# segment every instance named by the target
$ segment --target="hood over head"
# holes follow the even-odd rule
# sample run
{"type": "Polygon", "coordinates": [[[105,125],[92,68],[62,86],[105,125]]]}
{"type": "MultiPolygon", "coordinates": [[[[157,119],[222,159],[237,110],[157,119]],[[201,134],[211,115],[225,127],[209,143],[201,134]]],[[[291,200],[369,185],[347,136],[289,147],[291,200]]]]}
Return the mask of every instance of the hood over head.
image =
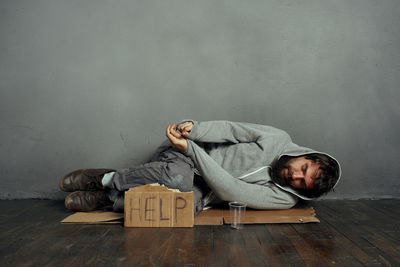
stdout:
{"type": "MultiPolygon", "coordinates": [[[[290,143],[286,148],[284,152],[279,156],[278,160],[283,156],[289,156],[294,157],[305,156],[308,154],[321,154],[326,156],[333,160],[337,164],[337,168],[338,178],[335,184],[332,189],[336,187],[341,177],[341,168],[339,163],[335,158],[328,154],[323,152],[319,152],[309,148],[303,147],[293,143],[290,143]]],[[[278,187],[297,196],[302,199],[306,200],[310,200],[315,199],[306,196],[294,188],[290,186],[283,186],[279,184],[275,183],[278,187]]]]}

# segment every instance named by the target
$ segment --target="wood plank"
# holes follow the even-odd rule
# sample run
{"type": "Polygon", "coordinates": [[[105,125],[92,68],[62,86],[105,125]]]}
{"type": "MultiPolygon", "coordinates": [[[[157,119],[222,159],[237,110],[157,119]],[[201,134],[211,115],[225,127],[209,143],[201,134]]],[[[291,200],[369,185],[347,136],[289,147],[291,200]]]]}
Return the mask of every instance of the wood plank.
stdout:
{"type": "Polygon", "coordinates": [[[195,258],[195,266],[209,266],[213,265],[214,261],[213,246],[214,231],[212,226],[197,226],[194,232],[194,242],[196,249],[197,247],[197,252],[195,258]]]}
{"type": "MultiPolygon", "coordinates": [[[[282,226],[282,232],[285,233],[302,259],[307,265],[308,266],[324,266],[328,265],[326,261],[320,257],[318,256],[318,252],[306,241],[292,225],[284,225],[286,226],[282,226]]],[[[301,226],[298,227],[301,228],[301,226]]]]}
{"type": "Polygon", "coordinates": [[[284,256],[285,261],[290,265],[296,264],[296,266],[304,266],[306,265],[302,258],[301,258],[293,244],[284,232],[280,230],[285,226],[281,225],[267,225],[267,228],[271,234],[272,239],[277,243],[280,249],[284,256]]]}
{"type": "Polygon", "coordinates": [[[230,232],[231,231],[230,226],[225,225],[221,225],[223,226],[213,228],[213,261],[216,267],[217,266],[232,266],[232,260],[230,256],[229,243],[226,237],[230,232]]]}
{"type": "Polygon", "coordinates": [[[269,230],[265,225],[262,230],[264,231],[257,231],[257,234],[266,255],[267,255],[267,259],[270,265],[273,266],[290,266],[286,261],[280,246],[278,243],[276,243],[269,230]]]}
{"type": "Polygon", "coordinates": [[[262,248],[261,243],[257,237],[256,231],[260,228],[256,225],[247,225],[241,230],[242,238],[244,241],[244,252],[245,252],[248,263],[252,266],[265,266],[269,265],[268,262],[267,256],[262,248]]]}
{"type": "MultiPolygon", "coordinates": [[[[328,220],[330,225],[336,229],[339,232],[349,239],[362,250],[383,265],[389,264],[396,265],[396,262],[388,255],[366,239],[366,238],[372,234],[364,229],[363,224],[366,220],[370,221],[369,223],[375,223],[371,221],[378,220],[374,218],[367,213],[369,212],[364,212],[364,215],[360,217],[352,215],[353,211],[346,206],[346,201],[341,201],[341,205],[337,205],[333,202],[328,201],[320,204],[325,208],[321,210],[321,214],[330,213],[337,214],[336,216],[332,215],[324,217],[328,220]]],[[[377,227],[376,230],[380,230],[377,227]]]]}

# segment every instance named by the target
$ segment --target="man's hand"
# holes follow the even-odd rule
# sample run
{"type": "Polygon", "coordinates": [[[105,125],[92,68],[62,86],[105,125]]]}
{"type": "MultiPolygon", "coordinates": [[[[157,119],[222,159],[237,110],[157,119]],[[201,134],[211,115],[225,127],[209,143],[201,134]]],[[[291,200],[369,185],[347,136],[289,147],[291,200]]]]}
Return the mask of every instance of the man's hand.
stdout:
{"type": "Polygon", "coordinates": [[[187,137],[192,129],[193,127],[193,122],[189,121],[185,121],[187,122],[184,122],[178,125],[177,128],[181,133],[184,137],[187,137]]]}
{"type": "Polygon", "coordinates": [[[185,152],[187,149],[187,141],[184,136],[183,136],[176,131],[177,130],[177,126],[175,122],[173,125],[168,125],[168,126],[166,130],[166,135],[171,142],[172,146],[183,152],[185,152]]]}

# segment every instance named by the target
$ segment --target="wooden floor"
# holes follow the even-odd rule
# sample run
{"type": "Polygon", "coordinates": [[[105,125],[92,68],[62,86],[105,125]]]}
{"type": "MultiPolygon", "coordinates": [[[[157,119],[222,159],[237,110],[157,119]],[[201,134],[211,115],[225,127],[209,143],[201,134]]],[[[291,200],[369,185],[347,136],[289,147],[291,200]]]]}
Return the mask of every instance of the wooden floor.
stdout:
{"type": "Polygon", "coordinates": [[[322,223],[299,224],[246,225],[243,230],[233,230],[228,226],[197,226],[193,228],[125,228],[121,225],[63,225],[58,222],[71,213],[63,208],[63,201],[35,200],[17,200],[13,201],[0,201],[0,266],[400,266],[400,200],[322,201],[312,203],[322,223]]]}

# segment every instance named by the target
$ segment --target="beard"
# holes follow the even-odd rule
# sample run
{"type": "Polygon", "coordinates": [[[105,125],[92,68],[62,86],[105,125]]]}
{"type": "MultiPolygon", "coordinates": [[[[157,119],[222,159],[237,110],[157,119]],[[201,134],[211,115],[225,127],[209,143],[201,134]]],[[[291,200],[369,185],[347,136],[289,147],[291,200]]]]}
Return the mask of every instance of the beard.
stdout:
{"type": "Polygon", "coordinates": [[[272,181],[282,186],[288,186],[290,185],[289,181],[286,177],[285,172],[289,167],[288,168],[288,163],[292,157],[288,156],[283,156],[278,159],[280,160],[275,160],[271,165],[271,177],[272,181]]]}

